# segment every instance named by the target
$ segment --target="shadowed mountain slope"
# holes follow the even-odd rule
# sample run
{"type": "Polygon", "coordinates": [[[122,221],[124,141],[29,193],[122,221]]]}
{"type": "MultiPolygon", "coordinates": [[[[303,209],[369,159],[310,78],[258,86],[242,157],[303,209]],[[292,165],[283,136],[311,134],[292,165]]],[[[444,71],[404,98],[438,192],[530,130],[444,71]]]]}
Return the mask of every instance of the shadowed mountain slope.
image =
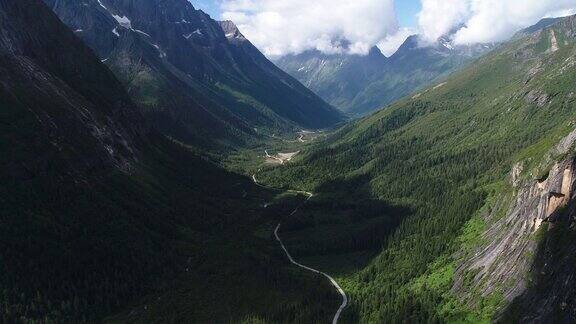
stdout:
{"type": "Polygon", "coordinates": [[[250,179],[223,170],[154,131],[113,74],[87,46],[40,0],[0,0],[0,237],[0,323],[99,323],[114,313],[123,321],[238,322],[246,318],[285,318],[309,322],[324,321],[330,316],[323,309],[338,306],[338,297],[325,280],[304,274],[293,273],[273,240],[253,234],[284,211],[282,205],[273,204],[265,211],[261,205],[274,199],[276,193],[255,186],[250,179]]]}
{"type": "Polygon", "coordinates": [[[213,142],[230,146],[240,145],[261,135],[292,131],[303,128],[326,128],[342,120],[338,112],[294,79],[273,65],[243,36],[231,22],[217,22],[185,0],[170,1],[152,0],[88,0],[84,1],[66,0],[47,0],[45,1],[72,30],[89,45],[114,72],[124,84],[133,98],[163,133],[188,143],[203,146],[213,142]]]}

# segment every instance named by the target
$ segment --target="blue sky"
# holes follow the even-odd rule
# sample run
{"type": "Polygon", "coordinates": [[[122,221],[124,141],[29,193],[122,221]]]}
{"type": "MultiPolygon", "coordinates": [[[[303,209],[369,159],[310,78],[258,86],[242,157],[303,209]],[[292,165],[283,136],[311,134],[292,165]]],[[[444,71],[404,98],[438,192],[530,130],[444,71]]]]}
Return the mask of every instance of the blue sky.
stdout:
{"type": "Polygon", "coordinates": [[[421,9],[421,4],[419,0],[395,0],[395,4],[399,22],[401,26],[406,27],[416,27],[417,23],[417,14],[421,9]]]}
{"type": "Polygon", "coordinates": [[[214,0],[190,0],[190,1],[194,6],[196,9],[200,9],[206,12],[212,16],[212,18],[219,19],[220,17],[220,13],[219,8],[218,1],[214,0]]]}
{"type": "MultiPolygon", "coordinates": [[[[395,4],[398,17],[401,27],[415,27],[417,23],[416,20],[417,20],[416,15],[421,9],[420,0],[395,0],[395,4]]],[[[193,5],[198,9],[200,9],[206,12],[216,19],[221,19],[220,15],[219,0],[190,0],[193,5]]]]}

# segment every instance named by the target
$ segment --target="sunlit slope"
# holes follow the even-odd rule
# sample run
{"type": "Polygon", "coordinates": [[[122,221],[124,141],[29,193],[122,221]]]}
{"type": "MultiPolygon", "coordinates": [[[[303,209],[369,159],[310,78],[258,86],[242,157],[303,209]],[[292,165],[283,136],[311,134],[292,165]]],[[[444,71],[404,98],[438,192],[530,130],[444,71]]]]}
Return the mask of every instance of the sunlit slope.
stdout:
{"type": "MultiPolygon", "coordinates": [[[[410,213],[384,242],[382,252],[365,267],[354,274],[344,275],[345,286],[352,293],[352,306],[345,315],[363,322],[376,321],[413,321],[463,319],[489,319],[506,302],[497,294],[479,297],[476,305],[464,305],[450,293],[457,263],[451,259],[453,253],[477,242],[486,225],[476,217],[482,207],[489,208],[493,197],[513,192],[509,184],[509,173],[516,162],[525,161],[523,177],[537,178],[544,171],[543,160],[549,150],[574,128],[576,113],[576,62],[575,17],[570,17],[504,45],[446,81],[398,102],[386,109],[346,127],[330,139],[328,143],[307,152],[290,166],[268,170],[261,180],[276,186],[291,186],[319,192],[319,196],[337,196],[341,201],[359,201],[370,198],[408,209],[410,213]]],[[[362,237],[352,226],[339,230],[362,241],[362,237]]],[[[326,225],[319,220],[307,222],[309,229],[326,225]]],[[[320,241],[316,236],[309,235],[309,247],[320,241]]],[[[329,247],[336,242],[322,242],[329,247]]]]}

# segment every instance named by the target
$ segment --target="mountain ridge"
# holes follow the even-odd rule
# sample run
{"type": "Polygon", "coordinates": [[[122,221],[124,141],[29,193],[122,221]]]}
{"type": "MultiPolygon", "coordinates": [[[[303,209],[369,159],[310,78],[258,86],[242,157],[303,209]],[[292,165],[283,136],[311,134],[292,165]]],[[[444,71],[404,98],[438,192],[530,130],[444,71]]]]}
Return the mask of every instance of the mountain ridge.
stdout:
{"type": "Polygon", "coordinates": [[[297,130],[303,128],[325,128],[341,121],[343,116],[294,79],[275,67],[246,38],[228,38],[222,28],[228,26],[213,20],[201,10],[197,10],[187,1],[166,2],[155,0],[136,1],[104,0],[88,0],[85,5],[69,0],[45,0],[48,4],[72,30],[88,44],[127,86],[132,97],[147,114],[149,120],[153,122],[167,135],[185,142],[200,145],[212,141],[228,143],[232,146],[240,146],[266,135],[297,130]]]}
{"type": "Polygon", "coordinates": [[[379,49],[375,46],[367,56],[343,54],[337,55],[324,55],[316,51],[309,51],[296,55],[289,55],[275,60],[276,64],[305,84],[323,98],[343,111],[355,115],[366,115],[391,103],[411,93],[456,71],[493,48],[493,45],[484,44],[471,46],[457,46],[453,45],[449,35],[442,37],[436,42],[432,44],[425,44],[419,35],[411,35],[403,43],[394,54],[387,58],[383,55],[378,55],[379,49]]]}

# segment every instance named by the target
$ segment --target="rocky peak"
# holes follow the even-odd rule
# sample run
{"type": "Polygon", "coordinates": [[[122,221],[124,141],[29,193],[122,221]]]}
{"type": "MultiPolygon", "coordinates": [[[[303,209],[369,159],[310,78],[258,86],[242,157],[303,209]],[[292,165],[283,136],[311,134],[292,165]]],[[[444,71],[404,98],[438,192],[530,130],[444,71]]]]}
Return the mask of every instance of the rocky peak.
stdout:
{"type": "Polygon", "coordinates": [[[379,59],[383,58],[387,58],[385,56],[377,46],[373,46],[370,50],[368,54],[368,57],[373,58],[379,59]]]}
{"type": "Polygon", "coordinates": [[[240,31],[238,27],[232,21],[228,20],[224,21],[219,21],[218,23],[222,29],[227,39],[233,39],[246,40],[246,39],[240,31]]]}

